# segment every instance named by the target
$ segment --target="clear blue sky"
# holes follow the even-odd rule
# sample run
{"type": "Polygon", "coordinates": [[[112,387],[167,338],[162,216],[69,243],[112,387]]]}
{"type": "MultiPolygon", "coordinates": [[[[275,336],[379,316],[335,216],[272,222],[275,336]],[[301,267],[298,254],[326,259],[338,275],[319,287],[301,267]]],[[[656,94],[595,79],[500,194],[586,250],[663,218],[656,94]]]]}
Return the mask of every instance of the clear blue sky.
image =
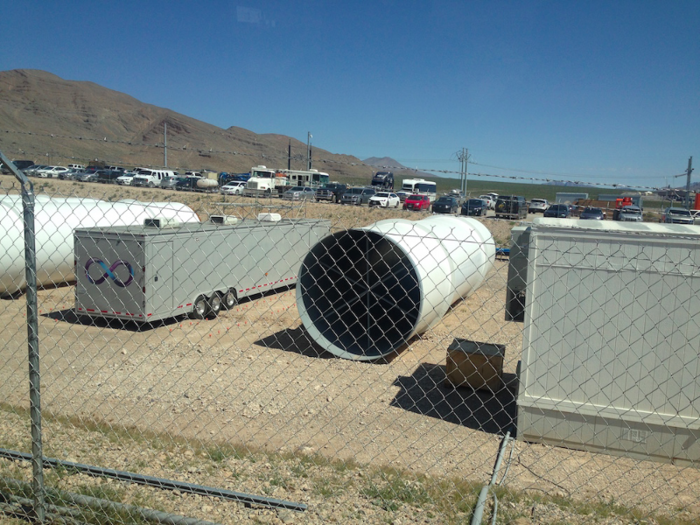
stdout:
{"type": "Polygon", "coordinates": [[[458,170],[455,152],[465,146],[476,163],[469,171],[538,177],[537,171],[584,181],[665,185],[666,177],[684,172],[690,155],[700,168],[700,1],[442,1],[245,1],[99,1],[41,2],[34,0],[0,0],[3,19],[0,70],[26,68],[46,70],[68,80],[87,80],[224,128],[235,125],[260,133],[281,133],[305,141],[310,130],[316,147],[360,157],[389,156],[411,167],[458,170]]]}

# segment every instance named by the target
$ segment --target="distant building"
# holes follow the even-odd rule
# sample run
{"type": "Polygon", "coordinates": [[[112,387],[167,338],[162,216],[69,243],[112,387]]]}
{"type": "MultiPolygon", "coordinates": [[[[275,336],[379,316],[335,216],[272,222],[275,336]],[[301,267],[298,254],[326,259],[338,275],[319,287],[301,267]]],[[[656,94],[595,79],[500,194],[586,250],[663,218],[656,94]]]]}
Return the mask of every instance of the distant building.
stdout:
{"type": "Polygon", "coordinates": [[[572,204],[578,200],[585,200],[589,198],[588,193],[562,192],[557,192],[555,202],[559,204],[572,204]]]}

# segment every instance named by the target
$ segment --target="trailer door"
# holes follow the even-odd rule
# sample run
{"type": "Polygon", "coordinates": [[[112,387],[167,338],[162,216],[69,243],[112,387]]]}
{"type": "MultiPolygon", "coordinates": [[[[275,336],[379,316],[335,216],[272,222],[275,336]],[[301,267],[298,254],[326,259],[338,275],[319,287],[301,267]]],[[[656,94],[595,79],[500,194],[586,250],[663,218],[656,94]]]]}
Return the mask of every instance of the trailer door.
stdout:
{"type": "Polygon", "coordinates": [[[151,242],[147,251],[149,264],[146,268],[144,279],[146,302],[146,316],[150,318],[157,314],[164,314],[168,315],[172,313],[174,297],[173,282],[173,252],[172,243],[164,239],[151,242]]]}

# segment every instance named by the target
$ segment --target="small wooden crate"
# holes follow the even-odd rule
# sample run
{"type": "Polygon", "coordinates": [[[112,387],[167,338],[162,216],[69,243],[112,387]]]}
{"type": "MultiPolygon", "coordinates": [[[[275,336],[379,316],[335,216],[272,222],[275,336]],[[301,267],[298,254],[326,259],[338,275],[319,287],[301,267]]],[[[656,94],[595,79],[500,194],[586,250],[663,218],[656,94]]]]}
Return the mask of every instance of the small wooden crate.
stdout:
{"type": "Polygon", "coordinates": [[[447,349],[446,366],[447,382],[448,386],[467,387],[477,390],[485,390],[498,391],[503,385],[502,376],[505,351],[505,345],[485,343],[456,338],[447,349]]]}

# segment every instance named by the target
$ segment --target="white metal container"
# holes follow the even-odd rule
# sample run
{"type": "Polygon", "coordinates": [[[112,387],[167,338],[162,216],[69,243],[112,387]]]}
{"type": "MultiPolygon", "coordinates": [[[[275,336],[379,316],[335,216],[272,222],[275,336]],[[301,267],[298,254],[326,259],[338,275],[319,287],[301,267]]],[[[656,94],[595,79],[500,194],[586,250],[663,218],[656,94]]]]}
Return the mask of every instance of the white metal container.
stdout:
{"type": "MultiPolygon", "coordinates": [[[[133,200],[125,200],[114,202],[80,198],[55,198],[35,196],[35,216],[37,279],[37,285],[51,285],[74,281],[73,231],[78,227],[110,226],[142,224],[145,218],[163,217],[183,222],[199,222],[196,212],[184,204],[164,202],[156,203],[144,203],[133,200]]],[[[25,274],[23,216],[21,195],[0,196],[0,295],[9,295],[23,290],[26,284],[25,274]]]]}
{"type": "Polygon", "coordinates": [[[677,463],[700,462],[700,355],[697,350],[700,339],[700,227],[692,226],[547,219],[536,219],[530,231],[527,253],[528,262],[522,357],[518,398],[518,435],[520,439],[585,450],[677,463]]]}
{"type": "Polygon", "coordinates": [[[437,324],[456,300],[469,294],[479,286],[493,265],[496,248],[490,232],[478,220],[458,217],[436,216],[417,222],[400,219],[390,219],[378,222],[365,228],[342,231],[327,237],[313,247],[302,264],[297,289],[297,304],[304,325],[311,336],[321,347],[339,357],[356,360],[375,360],[395,352],[411,338],[437,324]]]}

